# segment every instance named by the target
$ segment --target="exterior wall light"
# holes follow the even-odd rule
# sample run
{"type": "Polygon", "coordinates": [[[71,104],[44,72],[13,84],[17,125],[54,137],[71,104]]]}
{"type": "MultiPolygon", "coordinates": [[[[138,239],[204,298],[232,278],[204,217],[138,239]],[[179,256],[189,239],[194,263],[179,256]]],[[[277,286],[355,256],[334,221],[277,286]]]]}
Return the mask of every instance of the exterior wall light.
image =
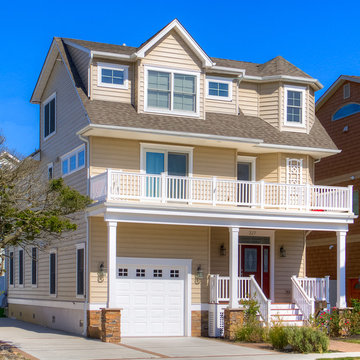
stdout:
{"type": "Polygon", "coordinates": [[[286,251],[283,245],[280,247],[280,257],[286,257],[286,251]]]}
{"type": "Polygon", "coordinates": [[[202,270],[200,263],[197,268],[195,279],[195,282],[198,284],[199,283],[201,279],[203,279],[204,276],[203,269],[202,270]]]}
{"type": "Polygon", "coordinates": [[[98,277],[98,282],[101,283],[104,281],[105,273],[104,262],[102,262],[99,264],[99,268],[97,273],[98,277]]]}
{"type": "Polygon", "coordinates": [[[220,256],[226,256],[226,249],[224,243],[222,243],[220,247],[220,256]]]}

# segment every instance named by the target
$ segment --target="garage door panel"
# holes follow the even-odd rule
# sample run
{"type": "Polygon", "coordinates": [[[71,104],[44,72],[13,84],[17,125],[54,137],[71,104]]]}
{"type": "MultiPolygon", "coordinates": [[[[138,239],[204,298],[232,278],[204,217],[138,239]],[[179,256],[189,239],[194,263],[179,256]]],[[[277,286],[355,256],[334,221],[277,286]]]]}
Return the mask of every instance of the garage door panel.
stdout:
{"type": "Polygon", "coordinates": [[[159,258],[159,264],[155,265],[122,265],[118,264],[117,290],[117,306],[123,308],[122,315],[121,326],[122,336],[180,336],[184,335],[184,299],[185,273],[184,268],[163,265],[159,258]]]}

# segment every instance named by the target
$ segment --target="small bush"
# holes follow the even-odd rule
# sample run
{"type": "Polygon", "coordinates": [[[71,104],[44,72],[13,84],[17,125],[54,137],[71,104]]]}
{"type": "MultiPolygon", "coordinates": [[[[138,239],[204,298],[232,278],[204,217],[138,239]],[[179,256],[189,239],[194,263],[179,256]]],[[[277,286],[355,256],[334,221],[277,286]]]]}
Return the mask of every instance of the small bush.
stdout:
{"type": "Polygon", "coordinates": [[[274,326],[270,329],[269,334],[269,340],[272,345],[275,349],[282,350],[288,345],[287,335],[285,331],[285,327],[281,326],[274,326]]]}
{"type": "Polygon", "coordinates": [[[321,353],[327,351],[329,344],[329,339],[324,332],[310,327],[275,327],[270,330],[269,334],[269,338],[271,343],[274,348],[280,350],[285,350],[288,346],[294,351],[302,353],[308,353],[312,352],[321,353]]]}

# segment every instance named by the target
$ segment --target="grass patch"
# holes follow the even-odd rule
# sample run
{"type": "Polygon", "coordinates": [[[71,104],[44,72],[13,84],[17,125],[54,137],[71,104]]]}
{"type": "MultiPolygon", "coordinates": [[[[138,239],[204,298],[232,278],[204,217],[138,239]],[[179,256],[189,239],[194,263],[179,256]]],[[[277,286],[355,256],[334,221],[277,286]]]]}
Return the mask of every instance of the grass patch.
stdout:
{"type": "Polygon", "coordinates": [[[360,339],[358,338],[347,338],[349,339],[343,338],[345,339],[338,339],[341,341],[351,343],[360,344],[360,339]]]}

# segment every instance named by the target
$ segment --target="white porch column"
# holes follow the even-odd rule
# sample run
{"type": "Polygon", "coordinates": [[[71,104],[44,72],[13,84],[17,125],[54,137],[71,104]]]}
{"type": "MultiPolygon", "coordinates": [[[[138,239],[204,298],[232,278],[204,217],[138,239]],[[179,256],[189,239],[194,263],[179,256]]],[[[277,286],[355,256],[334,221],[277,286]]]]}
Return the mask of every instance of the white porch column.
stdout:
{"type": "Polygon", "coordinates": [[[230,278],[229,283],[229,308],[233,309],[239,308],[238,295],[237,297],[238,289],[238,276],[239,256],[238,252],[239,244],[239,227],[233,227],[228,229],[230,233],[229,240],[229,274],[230,278]]]}
{"type": "Polygon", "coordinates": [[[116,307],[116,296],[115,292],[116,272],[117,242],[117,233],[116,235],[117,227],[117,222],[107,221],[108,234],[107,239],[107,299],[107,308],[112,308],[116,307]]]}
{"type": "Polygon", "coordinates": [[[346,248],[346,239],[347,231],[336,231],[337,237],[337,299],[336,306],[339,308],[345,308],[346,306],[346,248]]]}

